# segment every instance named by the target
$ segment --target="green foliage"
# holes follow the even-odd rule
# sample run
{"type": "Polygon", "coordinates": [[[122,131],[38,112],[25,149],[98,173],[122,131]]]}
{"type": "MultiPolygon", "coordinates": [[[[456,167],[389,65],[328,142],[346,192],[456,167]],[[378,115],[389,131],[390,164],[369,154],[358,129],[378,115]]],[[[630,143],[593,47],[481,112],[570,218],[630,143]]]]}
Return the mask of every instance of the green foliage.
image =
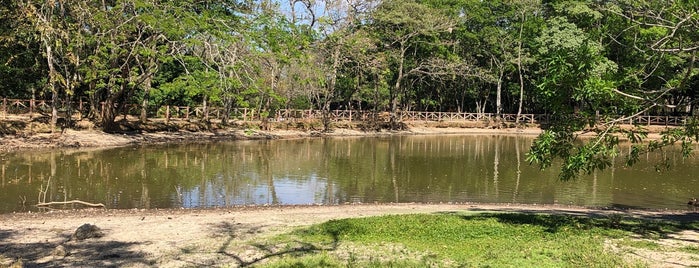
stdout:
{"type": "Polygon", "coordinates": [[[538,81],[538,90],[537,94],[543,98],[549,109],[565,113],[572,113],[574,108],[596,110],[615,97],[613,91],[616,87],[614,79],[618,65],[601,55],[602,50],[601,45],[590,40],[586,33],[574,24],[569,22],[564,17],[556,17],[548,21],[545,28],[537,39],[538,55],[540,67],[538,81]]]}
{"type": "MultiPolygon", "coordinates": [[[[106,130],[124,105],[201,105],[205,102],[227,108],[249,107],[270,115],[282,106],[327,109],[336,102],[378,111],[417,110],[517,113],[521,104],[523,113],[546,113],[554,118],[547,127],[556,135],[546,134],[530,154],[530,160],[548,167],[555,158],[565,164],[562,178],[606,167],[608,158],[614,156],[616,142],[607,136],[626,135],[617,124],[638,114],[695,114],[699,71],[696,67],[699,40],[696,3],[689,1],[542,1],[414,0],[360,1],[351,7],[340,1],[306,1],[316,13],[293,17],[281,2],[226,0],[220,1],[162,0],[94,1],[0,0],[0,97],[86,99],[96,108],[104,101],[108,111],[91,111],[92,116],[104,114],[106,118],[95,118],[106,130]],[[599,136],[585,141],[575,138],[574,132],[591,131],[599,136]]],[[[686,147],[697,139],[691,122],[685,130],[667,134],[664,140],[643,143],[647,137],[635,136],[629,164],[633,164],[639,153],[675,144],[686,147]]]]}

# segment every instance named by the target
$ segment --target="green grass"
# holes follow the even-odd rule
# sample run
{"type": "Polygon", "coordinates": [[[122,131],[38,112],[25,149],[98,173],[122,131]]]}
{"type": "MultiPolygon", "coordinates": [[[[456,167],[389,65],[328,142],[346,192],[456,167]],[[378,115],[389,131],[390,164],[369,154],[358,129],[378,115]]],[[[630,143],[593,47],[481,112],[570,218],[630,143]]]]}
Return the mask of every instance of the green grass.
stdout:
{"type": "Polygon", "coordinates": [[[661,245],[656,242],[647,240],[626,239],[624,239],[617,243],[621,246],[637,248],[651,250],[662,250],[664,249],[661,245]]]}
{"type": "MultiPolygon", "coordinates": [[[[641,263],[633,262],[605,248],[605,241],[620,241],[625,237],[636,236],[654,239],[678,230],[698,227],[694,225],[685,225],[669,221],[655,221],[631,219],[620,217],[600,217],[596,218],[561,215],[510,213],[481,213],[477,214],[433,214],[401,215],[335,220],[312,226],[275,238],[276,244],[288,240],[290,244],[303,243],[314,245],[314,250],[300,254],[270,260],[265,267],[643,267],[641,263]]],[[[640,244],[633,242],[633,246],[653,249],[659,245],[651,241],[640,244]]]]}
{"type": "Polygon", "coordinates": [[[699,255],[699,246],[683,246],[685,247],[681,247],[680,250],[682,252],[699,255]]]}

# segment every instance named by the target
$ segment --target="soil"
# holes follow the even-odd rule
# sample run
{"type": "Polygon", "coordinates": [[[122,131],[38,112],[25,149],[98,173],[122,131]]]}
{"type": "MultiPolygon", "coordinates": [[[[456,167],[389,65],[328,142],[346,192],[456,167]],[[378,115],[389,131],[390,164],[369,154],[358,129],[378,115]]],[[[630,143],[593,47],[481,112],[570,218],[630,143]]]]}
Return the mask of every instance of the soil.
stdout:
{"type": "Polygon", "coordinates": [[[486,125],[476,125],[465,123],[419,123],[407,124],[405,129],[393,131],[383,130],[363,131],[361,124],[342,124],[328,132],[321,132],[310,126],[282,124],[272,124],[271,130],[263,131],[257,125],[245,123],[235,124],[231,127],[213,126],[205,126],[200,123],[187,121],[171,122],[167,125],[162,122],[153,121],[146,125],[137,124],[133,120],[121,124],[124,130],[120,133],[108,133],[89,127],[77,130],[72,129],[56,130],[52,133],[47,125],[32,123],[31,129],[25,125],[22,129],[10,128],[0,131],[0,152],[29,150],[65,148],[91,148],[120,147],[134,145],[187,142],[198,142],[224,140],[277,139],[287,139],[313,137],[406,135],[482,134],[504,134],[537,135],[542,131],[536,126],[528,126],[517,128],[493,128],[486,125]],[[8,132],[13,134],[1,135],[8,132]]]}
{"type": "MultiPolygon", "coordinates": [[[[606,215],[617,213],[637,217],[669,217],[693,221],[698,217],[695,213],[675,212],[628,211],[621,212],[575,207],[496,204],[361,204],[357,205],[325,206],[238,207],[202,210],[197,209],[139,210],[111,210],[97,209],[10,214],[0,215],[0,267],[42,267],[47,266],[70,267],[159,267],[248,266],[289,251],[282,248],[269,248],[253,244],[259,239],[287,232],[296,228],[339,218],[360,217],[391,214],[451,212],[456,211],[502,211],[564,213],[583,215],[606,215]],[[83,240],[76,239],[76,230],[85,224],[92,224],[100,234],[83,240]]],[[[486,126],[468,126],[438,123],[434,124],[412,124],[402,131],[363,131],[351,126],[324,133],[309,129],[296,130],[277,126],[274,131],[262,131],[251,128],[221,128],[211,131],[164,130],[126,132],[119,134],[110,134],[88,128],[81,130],[67,129],[57,133],[28,133],[17,131],[0,137],[0,151],[34,150],[60,148],[95,148],[164,143],[191,142],[219,140],[296,138],[323,136],[428,135],[435,134],[501,134],[536,135],[542,131],[536,127],[492,129],[486,126]]],[[[657,267],[699,266],[696,256],[679,250],[666,252],[635,250],[610,246],[614,250],[657,267]]],[[[673,245],[677,248],[694,247],[699,240],[699,233],[693,230],[676,233],[659,240],[664,244],[673,245]]]]}
{"type": "MultiPolygon", "coordinates": [[[[491,135],[538,135],[542,130],[538,124],[506,124],[496,125],[486,122],[404,122],[400,130],[377,129],[357,122],[345,122],[335,123],[331,131],[323,132],[318,124],[311,122],[277,122],[269,123],[268,130],[260,130],[260,122],[235,122],[226,126],[214,123],[204,123],[196,121],[172,120],[166,123],[162,120],[152,120],[142,124],[135,118],[119,121],[121,130],[116,133],[106,133],[97,129],[89,120],[76,121],[73,128],[53,129],[44,120],[23,118],[0,119],[0,152],[65,148],[97,148],[184,142],[205,142],[221,140],[286,139],[313,137],[408,135],[484,134],[491,135]]],[[[658,139],[660,133],[669,128],[662,126],[646,126],[650,139],[658,139]]],[[[582,133],[583,138],[593,133],[582,133]]],[[[630,125],[621,128],[632,129],[630,125]]]]}
{"type": "MultiPolygon", "coordinates": [[[[653,211],[618,211],[577,207],[499,204],[357,204],[333,206],[262,206],[209,209],[127,210],[110,210],[98,209],[11,214],[0,215],[0,266],[8,265],[19,259],[25,267],[41,266],[94,267],[152,267],[247,266],[284,253],[284,248],[254,247],[255,242],[273,235],[289,232],[295,228],[323,222],[333,219],[394,214],[437,213],[464,211],[507,211],[527,213],[560,213],[589,216],[605,216],[619,214],[630,217],[667,218],[686,221],[697,220],[697,215],[683,212],[653,211]],[[99,235],[83,240],[75,239],[76,230],[89,223],[99,229],[99,235]]],[[[674,267],[699,265],[699,261],[691,255],[675,251],[662,252],[622,249],[612,248],[648,263],[654,267],[674,267]]],[[[659,243],[677,245],[681,247],[693,246],[699,238],[697,231],[683,231],[661,239],[659,243]]]]}

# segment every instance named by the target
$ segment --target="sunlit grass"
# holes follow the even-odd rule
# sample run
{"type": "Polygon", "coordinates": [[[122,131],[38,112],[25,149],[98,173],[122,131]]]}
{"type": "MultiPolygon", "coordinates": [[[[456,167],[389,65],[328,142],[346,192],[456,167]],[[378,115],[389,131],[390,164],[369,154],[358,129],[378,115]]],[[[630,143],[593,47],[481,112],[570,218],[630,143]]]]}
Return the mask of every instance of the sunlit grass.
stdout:
{"type": "Polygon", "coordinates": [[[683,246],[685,247],[680,247],[679,250],[683,252],[692,254],[699,255],[699,246],[683,246]]]}
{"type": "Polygon", "coordinates": [[[296,231],[280,239],[317,244],[320,251],[294,256],[287,256],[267,264],[268,267],[643,267],[605,248],[605,241],[619,239],[634,234],[657,234],[677,227],[647,221],[581,217],[561,215],[506,213],[484,213],[480,214],[432,214],[387,216],[353,219],[334,220],[296,231]]]}

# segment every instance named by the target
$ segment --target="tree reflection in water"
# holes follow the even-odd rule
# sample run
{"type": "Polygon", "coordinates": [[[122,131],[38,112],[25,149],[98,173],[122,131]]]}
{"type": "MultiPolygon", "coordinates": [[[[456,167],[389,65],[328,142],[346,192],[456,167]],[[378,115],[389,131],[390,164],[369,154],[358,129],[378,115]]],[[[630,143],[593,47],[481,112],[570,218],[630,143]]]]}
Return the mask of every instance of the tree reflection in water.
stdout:
{"type": "Polygon", "coordinates": [[[542,171],[523,162],[533,137],[518,136],[471,135],[467,136],[415,136],[249,141],[197,144],[151,146],[100,150],[73,150],[3,154],[0,164],[0,212],[36,210],[33,206],[37,202],[63,201],[76,199],[96,203],[103,203],[112,208],[150,208],[217,207],[256,204],[328,204],[388,202],[476,202],[557,204],[568,204],[588,206],[607,206],[614,205],[660,209],[664,208],[683,209],[686,199],[699,193],[699,186],[694,175],[699,171],[698,159],[683,160],[680,153],[670,150],[661,155],[647,154],[646,162],[629,169],[617,162],[609,171],[594,173],[569,182],[558,182],[555,168],[542,171]],[[669,157],[672,170],[659,173],[654,166],[663,157],[669,157]]]}

